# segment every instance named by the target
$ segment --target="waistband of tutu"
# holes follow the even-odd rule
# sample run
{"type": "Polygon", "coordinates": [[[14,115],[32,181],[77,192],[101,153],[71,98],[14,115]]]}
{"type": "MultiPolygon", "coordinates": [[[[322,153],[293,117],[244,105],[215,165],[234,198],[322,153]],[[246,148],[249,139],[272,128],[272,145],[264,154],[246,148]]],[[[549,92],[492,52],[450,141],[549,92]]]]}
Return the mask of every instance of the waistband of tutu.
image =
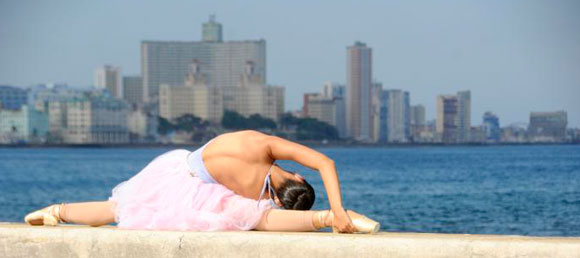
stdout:
{"type": "Polygon", "coordinates": [[[211,141],[210,141],[204,145],[196,150],[188,154],[187,159],[187,163],[191,171],[192,176],[195,176],[199,178],[203,181],[209,183],[218,183],[209,173],[203,161],[202,153],[205,148],[211,141]]]}

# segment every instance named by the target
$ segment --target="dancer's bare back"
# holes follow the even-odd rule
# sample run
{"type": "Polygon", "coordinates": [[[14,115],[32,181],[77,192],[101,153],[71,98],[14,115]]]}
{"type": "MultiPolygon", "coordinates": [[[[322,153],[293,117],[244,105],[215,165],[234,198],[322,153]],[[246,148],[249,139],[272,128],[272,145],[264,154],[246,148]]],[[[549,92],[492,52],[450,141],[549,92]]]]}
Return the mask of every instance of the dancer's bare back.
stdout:
{"type": "Polygon", "coordinates": [[[214,179],[236,193],[247,198],[258,199],[263,185],[264,179],[274,160],[271,153],[269,145],[272,141],[272,137],[255,131],[241,131],[237,132],[223,134],[215,138],[207,145],[202,154],[203,161],[208,171],[214,179]]]}

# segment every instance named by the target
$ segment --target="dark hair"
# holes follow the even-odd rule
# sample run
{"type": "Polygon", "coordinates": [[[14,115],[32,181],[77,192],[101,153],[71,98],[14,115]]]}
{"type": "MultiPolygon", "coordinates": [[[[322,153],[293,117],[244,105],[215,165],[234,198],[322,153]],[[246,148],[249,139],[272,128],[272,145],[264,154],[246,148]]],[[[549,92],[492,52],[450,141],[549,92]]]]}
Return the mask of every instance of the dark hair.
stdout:
{"type": "Polygon", "coordinates": [[[275,191],[275,192],[281,203],[284,209],[293,210],[309,210],[313,206],[315,199],[315,192],[311,185],[305,180],[302,182],[290,179],[286,179],[275,191]]]}

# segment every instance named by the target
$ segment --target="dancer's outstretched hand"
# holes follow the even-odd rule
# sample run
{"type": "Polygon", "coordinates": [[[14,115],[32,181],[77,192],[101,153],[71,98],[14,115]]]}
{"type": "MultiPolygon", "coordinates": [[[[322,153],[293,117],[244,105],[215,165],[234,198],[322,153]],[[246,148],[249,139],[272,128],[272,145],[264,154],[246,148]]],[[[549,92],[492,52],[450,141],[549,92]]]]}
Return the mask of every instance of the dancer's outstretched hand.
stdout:
{"type": "Polygon", "coordinates": [[[342,208],[341,208],[336,211],[333,210],[334,216],[334,223],[333,227],[335,227],[341,233],[353,233],[355,232],[355,228],[351,220],[346,211],[342,208]]]}

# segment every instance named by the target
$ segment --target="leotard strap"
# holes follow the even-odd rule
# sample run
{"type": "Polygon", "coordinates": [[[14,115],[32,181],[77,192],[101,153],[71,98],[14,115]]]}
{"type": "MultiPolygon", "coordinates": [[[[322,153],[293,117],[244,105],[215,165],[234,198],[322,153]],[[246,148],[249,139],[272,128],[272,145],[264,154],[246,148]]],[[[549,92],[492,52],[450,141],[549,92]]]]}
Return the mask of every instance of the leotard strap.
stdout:
{"type": "Polygon", "coordinates": [[[270,201],[273,202],[273,198],[275,195],[275,193],[272,187],[271,186],[271,172],[276,163],[274,161],[273,163],[268,171],[268,172],[264,180],[264,183],[261,191],[260,196],[258,200],[258,207],[259,209],[260,202],[262,199],[265,193],[266,187],[267,187],[270,194],[270,201]]]}

